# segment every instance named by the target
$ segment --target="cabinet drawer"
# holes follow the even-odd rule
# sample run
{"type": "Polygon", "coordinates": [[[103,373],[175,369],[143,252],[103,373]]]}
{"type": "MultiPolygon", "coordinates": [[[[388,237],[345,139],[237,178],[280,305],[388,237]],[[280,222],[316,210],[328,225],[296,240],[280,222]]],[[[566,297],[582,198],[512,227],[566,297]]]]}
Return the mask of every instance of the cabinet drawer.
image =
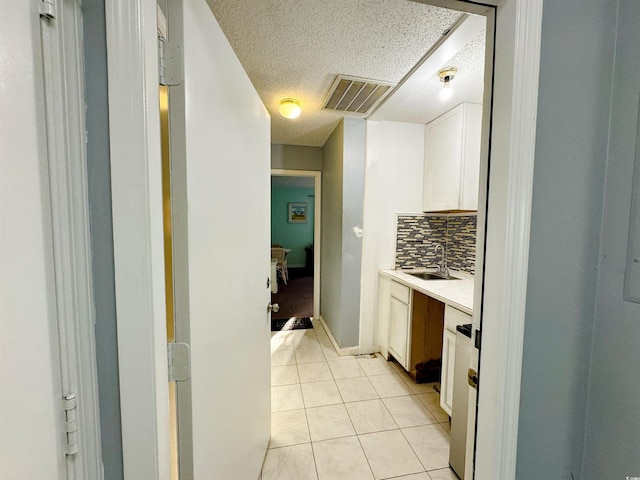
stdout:
{"type": "Polygon", "coordinates": [[[410,288],[402,284],[398,283],[394,281],[391,281],[389,287],[389,292],[391,296],[404,303],[408,305],[410,297],[410,288]]]}
{"type": "Polygon", "coordinates": [[[472,318],[471,316],[456,309],[448,305],[445,307],[444,322],[444,329],[455,333],[457,325],[472,323],[472,318]]]}

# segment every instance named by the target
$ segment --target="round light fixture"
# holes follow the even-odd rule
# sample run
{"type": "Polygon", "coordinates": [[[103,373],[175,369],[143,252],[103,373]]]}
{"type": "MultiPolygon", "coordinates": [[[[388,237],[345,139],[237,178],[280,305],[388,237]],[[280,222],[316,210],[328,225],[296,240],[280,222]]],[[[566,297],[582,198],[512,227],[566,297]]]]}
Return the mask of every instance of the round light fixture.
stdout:
{"type": "Polygon", "coordinates": [[[299,100],[291,98],[286,98],[280,101],[279,111],[281,115],[285,118],[290,119],[294,119],[300,116],[302,110],[300,104],[299,100]]]}
{"type": "Polygon", "coordinates": [[[447,100],[452,97],[453,91],[450,82],[454,78],[457,71],[457,67],[445,67],[438,72],[438,76],[440,77],[440,81],[444,83],[443,88],[440,92],[439,96],[441,100],[447,100]]]}

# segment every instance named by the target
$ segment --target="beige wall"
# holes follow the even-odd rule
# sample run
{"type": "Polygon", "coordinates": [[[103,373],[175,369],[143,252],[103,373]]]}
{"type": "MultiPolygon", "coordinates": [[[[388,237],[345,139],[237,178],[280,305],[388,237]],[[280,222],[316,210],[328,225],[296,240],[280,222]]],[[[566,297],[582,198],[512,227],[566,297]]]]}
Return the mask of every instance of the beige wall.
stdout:
{"type": "Polygon", "coordinates": [[[278,169],[299,170],[322,171],[322,159],[323,151],[322,147],[298,146],[295,145],[271,144],[271,169],[278,169]]]}

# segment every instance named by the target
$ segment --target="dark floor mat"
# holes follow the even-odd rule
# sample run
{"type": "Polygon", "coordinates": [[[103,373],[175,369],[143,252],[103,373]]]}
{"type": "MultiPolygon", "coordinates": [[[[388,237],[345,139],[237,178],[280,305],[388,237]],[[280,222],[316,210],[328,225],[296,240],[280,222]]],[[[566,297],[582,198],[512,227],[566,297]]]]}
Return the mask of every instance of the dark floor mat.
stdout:
{"type": "Polygon", "coordinates": [[[312,329],[313,327],[310,317],[302,318],[297,318],[293,317],[288,319],[271,319],[271,331],[291,330],[306,329],[312,329]]]}

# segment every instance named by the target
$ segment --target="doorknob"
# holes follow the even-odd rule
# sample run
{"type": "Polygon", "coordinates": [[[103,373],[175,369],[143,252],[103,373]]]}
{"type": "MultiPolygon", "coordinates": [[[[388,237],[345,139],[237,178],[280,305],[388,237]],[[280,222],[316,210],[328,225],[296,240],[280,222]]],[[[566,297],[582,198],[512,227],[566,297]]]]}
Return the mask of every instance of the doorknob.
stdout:
{"type": "Polygon", "coordinates": [[[476,370],[470,368],[469,370],[468,368],[468,383],[472,388],[477,389],[478,383],[478,375],[476,370]]]}
{"type": "Polygon", "coordinates": [[[270,312],[278,312],[280,307],[279,308],[279,304],[275,303],[273,304],[269,303],[267,307],[267,311],[270,312]]]}

